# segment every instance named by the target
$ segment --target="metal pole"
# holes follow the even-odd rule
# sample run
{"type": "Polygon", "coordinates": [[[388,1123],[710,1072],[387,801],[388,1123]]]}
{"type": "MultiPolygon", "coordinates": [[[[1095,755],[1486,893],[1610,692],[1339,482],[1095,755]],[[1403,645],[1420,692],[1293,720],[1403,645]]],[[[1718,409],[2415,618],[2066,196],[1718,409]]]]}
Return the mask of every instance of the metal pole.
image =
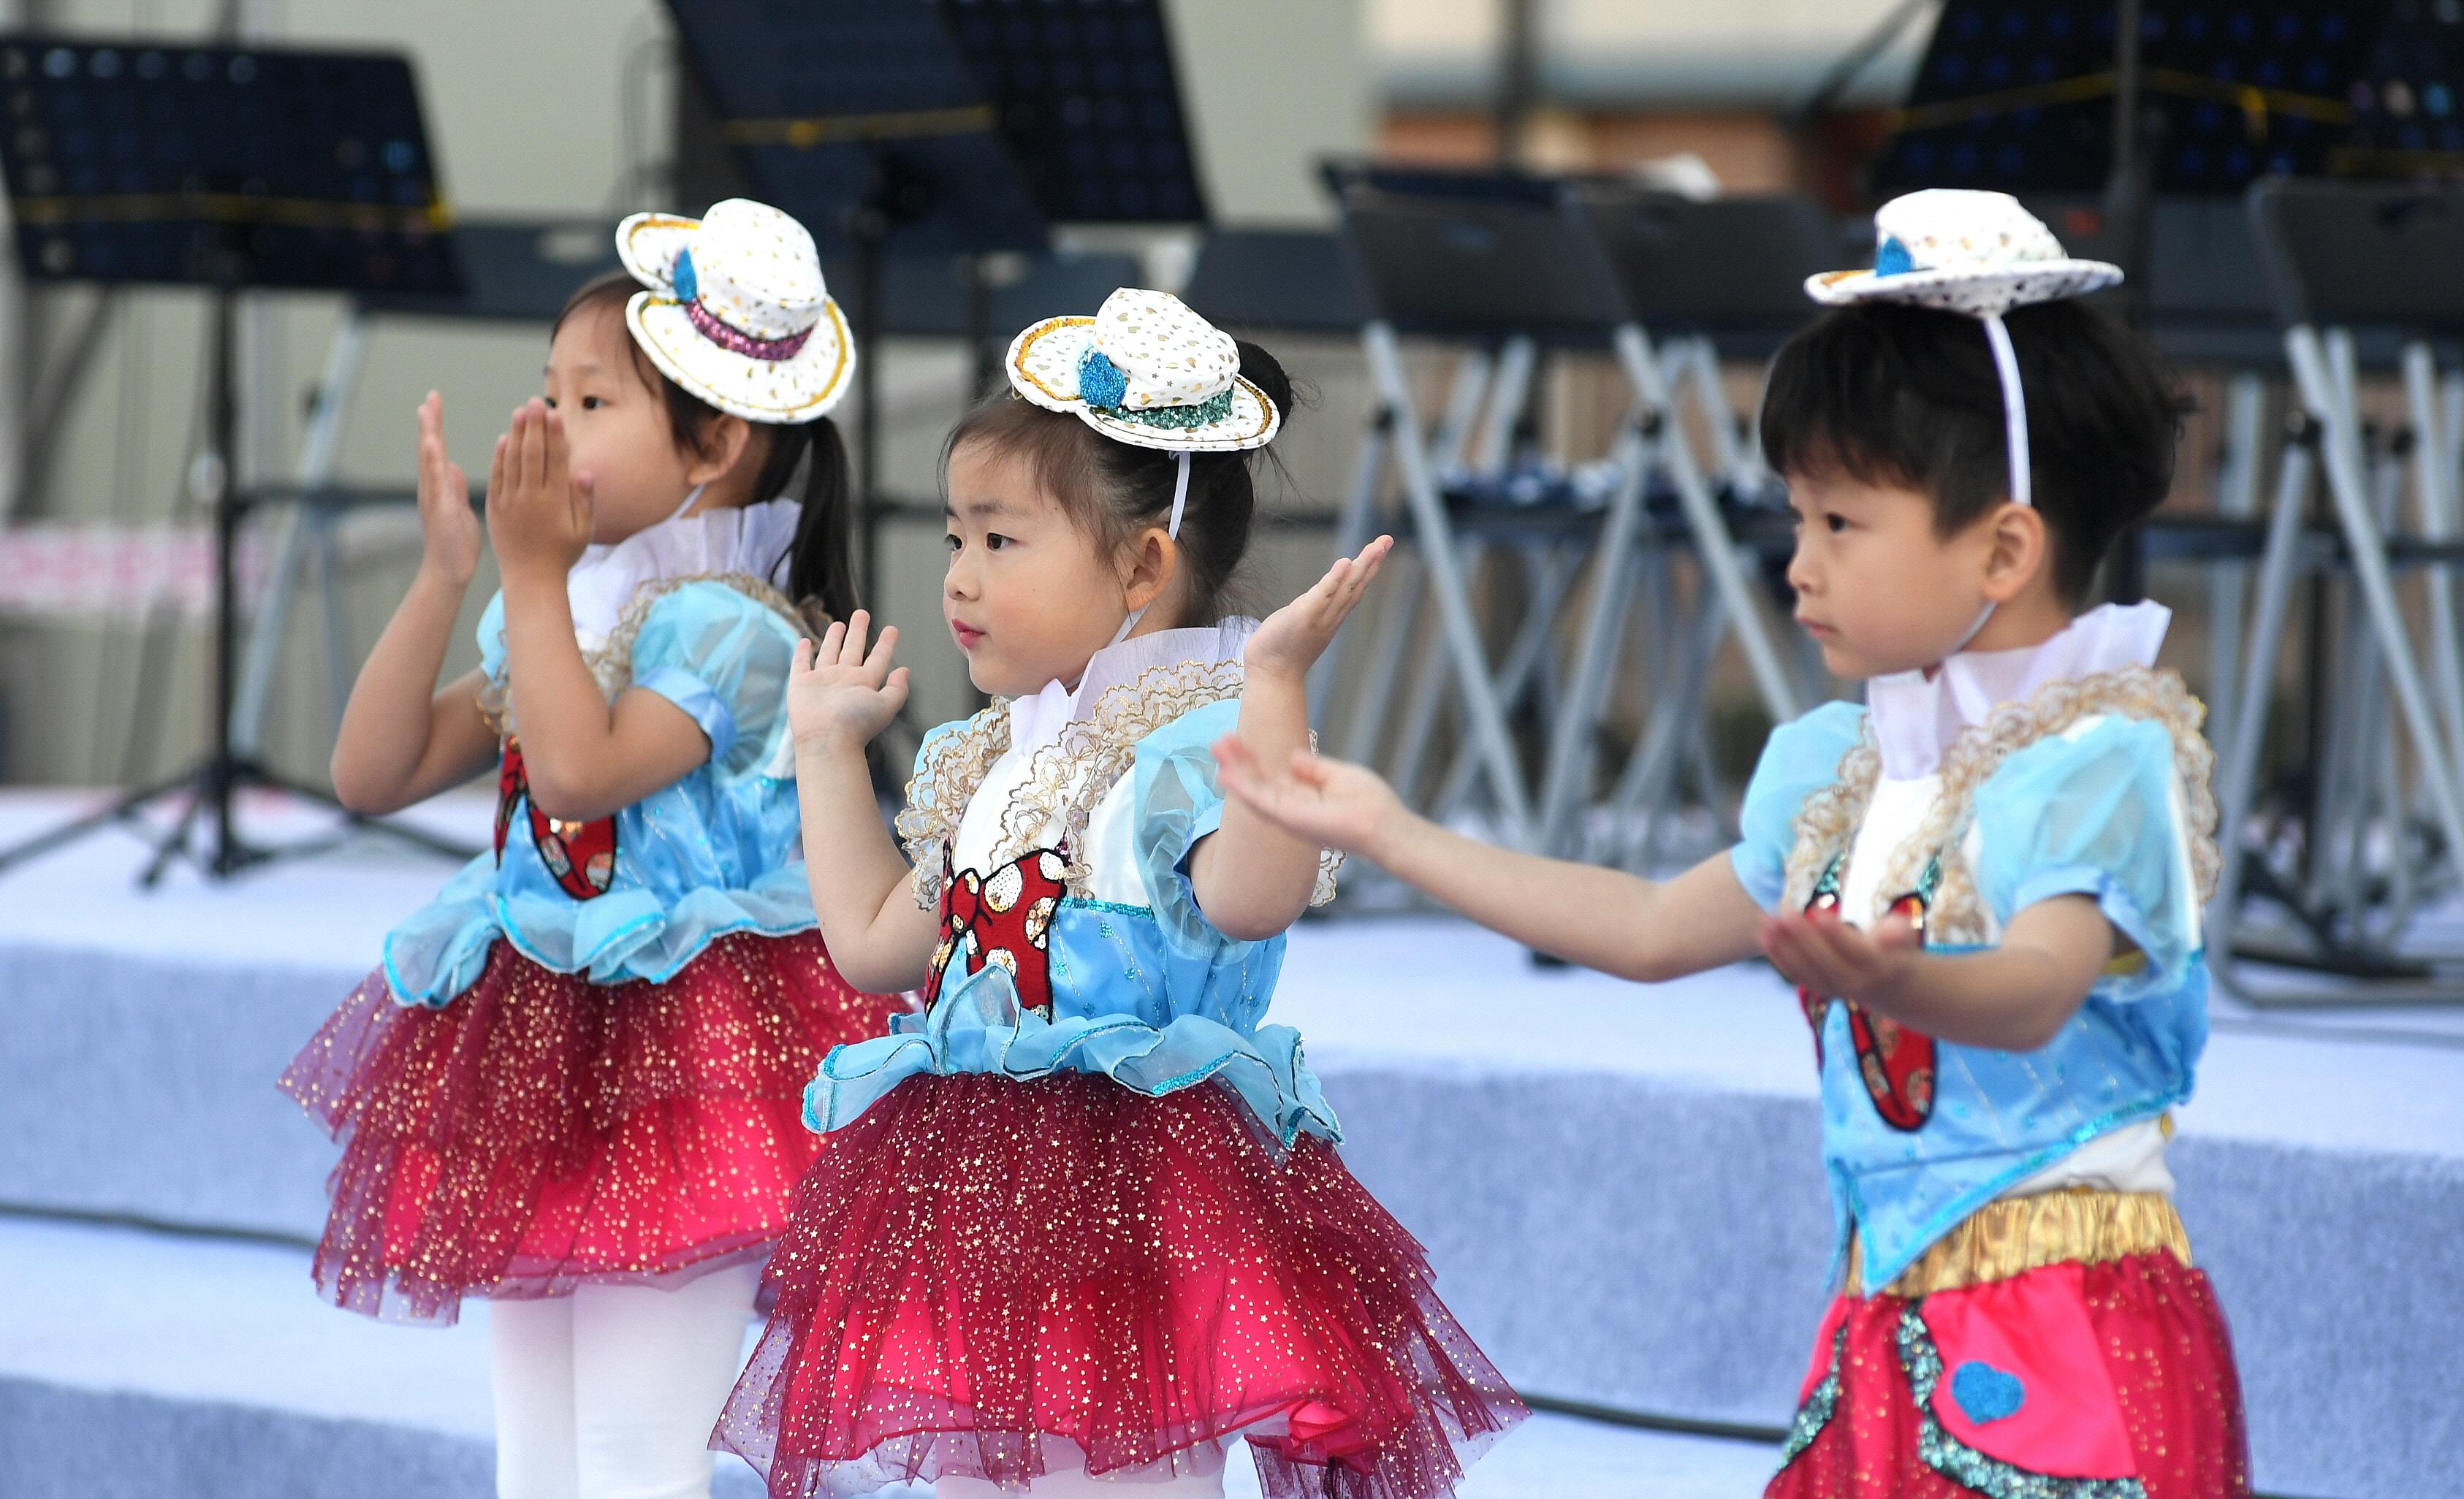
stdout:
{"type": "MultiPolygon", "coordinates": [[[[1801,711],[1793,684],[1783,667],[1738,556],[1736,546],[1682,430],[1672,422],[1664,422],[1658,447],[1696,543],[1704,572],[1725,600],[1766,708],[1776,722],[1790,722],[1801,711]]],[[[1638,399],[1648,408],[1668,413],[1673,405],[1656,356],[1642,328],[1628,323],[1616,330],[1615,347],[1638,399]]]]}
{"type": "Polygon", "coordinates": [[[2389,673],[2451,858],[2464,849],[2464,796],[2460,796],[2426,686],[2409,642],[2378,526],[2369,510],[2370,494],[2352,406],[2336,399],[2336,384],[2314,329],[2298,326],[2287,335],[2288,355],[2305,402],[2324,426],[2321,456],[2329,477],[2329,492],[2350,550],[2354,572],[2389,673]]]}
{"type": "Polygon", "coordinates": [[[1501,0],[1501,63],[1495,119],[1497,158],[1502,164],[1516,164],[1522,160],[1527,144],[1528,122],[1536,98],[1536,52],[1537,0],[1501,0]]]}

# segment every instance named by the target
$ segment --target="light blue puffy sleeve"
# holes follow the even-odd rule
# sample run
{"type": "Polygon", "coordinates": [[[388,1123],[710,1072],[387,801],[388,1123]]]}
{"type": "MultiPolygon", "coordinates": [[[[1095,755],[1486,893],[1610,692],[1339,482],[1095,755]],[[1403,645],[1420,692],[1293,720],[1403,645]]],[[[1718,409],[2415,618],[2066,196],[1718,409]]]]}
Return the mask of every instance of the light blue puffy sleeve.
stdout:
{"type": "Polygon", "coordinates": [[[1187,863],[1196,843],[1221,827],[1225,807],[1211,746],[1236,728],[1240,703],[1232,698],[1185,713],[1136,745],[1133,769],[1133,846],[1141,877],[1153,908],[1167,936],[1188,948],[1216,948],[1229,941],[1210,924],[1199,908],[1187,863]]]}
{"type": "Polygon", "coordinates": [[[1862,739],[1865,709],[1859,704],[1834,700],[1772,730],[1749,782],[1740,813],[1740,840],[1731,852],[1731,863],[1746,892],[1765,910],[1774,910],[1785,893],[1787,861],[1795,840],[1794,821],[1807,797],[1837,780],[1841,759],[1862,739]]]}
{"type": "Polygon", "coordinates": [[[633,684],[668,699],[693,719],[710,741],[712,761],[727,775],[738,775],[769,766],[787,730],[784,691],[799,631],[774,610],[744,594],[715,581],[698,581],[674,589],[652,604],[636,636],[631,658],[633,684]]]}
{"type": "Polygon", "coordinates": [[[486,606],[474,633],[480,652],[480,665],[483,675],[495,680],[503,676],[506,659],[504,597],[501,590],[494,594],[486,606]]]}
{"type": "Polygon", "coordinates": [[[2178,988],[2200,947],[2200,898],[2188,851],[2172,736],[2162,723],[2113,716],[2094,723],[2079,734],[2044,739],[2012,755],[1975,794],[1977,890],[2001,924],[2031,904],[2072,894],[2090,897],[2144,958],[2101,978],[2094,992],[2118,1000],[2136,999],[2178,988]]]}

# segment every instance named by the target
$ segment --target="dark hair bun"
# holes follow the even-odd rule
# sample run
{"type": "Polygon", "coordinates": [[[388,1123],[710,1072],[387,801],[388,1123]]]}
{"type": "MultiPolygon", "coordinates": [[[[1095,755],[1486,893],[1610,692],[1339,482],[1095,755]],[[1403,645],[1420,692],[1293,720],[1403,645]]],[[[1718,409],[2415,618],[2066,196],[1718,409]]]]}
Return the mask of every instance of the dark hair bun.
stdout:
{"type": "Polygon", "coordinates": [[[1262,346],[1240,339],[1237,344],[1241,358],[1239,375],[1260,390],[1287,421],[1290,418],[1294,404],[1295,393],[1293,382],[1279,361],[1262,346]]]}

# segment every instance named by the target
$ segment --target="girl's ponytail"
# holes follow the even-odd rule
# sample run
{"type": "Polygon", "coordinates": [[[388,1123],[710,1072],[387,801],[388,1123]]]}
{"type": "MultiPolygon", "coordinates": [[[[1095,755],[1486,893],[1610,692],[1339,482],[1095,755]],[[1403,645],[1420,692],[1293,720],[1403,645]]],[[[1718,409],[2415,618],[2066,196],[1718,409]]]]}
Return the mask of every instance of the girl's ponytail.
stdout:
{"type": "Polygon", "coordinates": [[[827,417],[805,424],[757,426],[770,444],[754,489],[757,501],[784,496],[800,465],[805,470],[801,517],[787,554],[786,595],[799,604],[812,603],[832,620],[847,620],[857,605],[849,559],[852,537],[852,489],[846,446],[836,424],[827,417]]]}
{"type": "Polygon", "coordinates": [[[832,620],[847,620],[858,605],[850,560],[853,533],[853,494],[847,454],[841,432],[834,422],[825,416],[801,427],[806,434],[806,470],[801,515],[790,553],[788,592],[797,601],[814,600],[832,620]]]}

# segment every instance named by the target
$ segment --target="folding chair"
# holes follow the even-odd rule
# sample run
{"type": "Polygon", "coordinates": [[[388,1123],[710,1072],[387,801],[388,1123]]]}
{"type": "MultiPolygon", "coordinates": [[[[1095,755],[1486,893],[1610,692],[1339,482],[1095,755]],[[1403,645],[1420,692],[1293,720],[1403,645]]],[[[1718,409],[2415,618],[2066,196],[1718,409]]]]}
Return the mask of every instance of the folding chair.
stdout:
{"type": "MultiPolygon", "coordinates": [[[[2464,987],[2440,978],[2409,940],[2433,867],[2452,884],[2464,848],[2464,678],[2453,577],[2459,564],[2455,410],[2464,402],[2464,379],[2440,374],[2435,341],[2464,333],[2464,293],[2452,277],[2464,256],[2464,189],[2279,181],[2255,184],[2248,202],[2303,417],[2286,452],[2258,573],[2249,647],[2218,780],[2224,859],[2220,910],[2209,928],[2214,969],[2254,1004],[2464,999],[2464,987]],[[2301,868],[2285,874],[2246,841],[2296,572],[2324,566],[2349,578],[2351,597],[2334,667],[2314,682],[2317,773],[2302,831],[2301,868]],[[2370,331],[2394,338],[2408,413],[2404,428],[2385,442],[2361,412],[2359,339],[2370,331]],[[2278,896],[2307,930],[2307,943],[2271,950],[2236,924],[2239,902],[2255,888],[2278,896]],[[2264,955],[2337,969],[2367,983],[2298,989],[2238,982],[2234,960],[2264,955]],[[2423,570],[2428,666],[2395,591],[2398,567],[2423,570]],[[2304,532],[2313,473],[2323,477],[2333,517],[2332,553],[2304,532]],[[2430,867],[2415,868],[2410,846],[2417,817],[2434,834],[2430,867]],[[2409,472],[2418,532],[2392,534],[2409,472]],[[2390,692],[2398,734],[2385,732],[2390,692]],[[2398,757],[2398,742],[2410,750],[2409,779],[2398,757]]],[[[2327,620],[2313,615],[2313,641],[2324,641],[2327,620]]]]}
{"type": "Polygon", "coordinates": [[[1596,244],[1553,183],[1514,173],[1440,171],[1333,164],[1328,173],[1370,316],[1360,331],[1375,400],[1341,530],[1347,547],[1370,533],[1386,467],[1397,474],[1419,564],[1386,604],[1344,749],[1353,757],[1371,758],[1386,729],[1420,615],[1419,591],[1432,595],[1440,641],[1423,659],[1397,733],[1394,778],[1412,796],[1446,689],[1460,701],[1471,770],[1451,777],[1440,802],[1485,783],[1506,842],[1529,848],[1535,833],[1529,791],[1507,715],[1527,695],[1545,705],[1556,668],[1553,633],[1595,536],[1632,521],[1643,471],[1630,423],[1604,464],[1578,472],[1531,460],[1530,403],[1545,355],[1571,347],[1603,347],[1620,319],[1617,288],[1596,244]],[[1491,665],[1470,583],[1484,554],[1518,557],[1532,596],[1500,662],[1491,665]],[[1400,348],[1406,335],[1464,348],[1443,415],[1432,428],[1419,413],[1400,348]]]}
{"type": "MultiPolygon", "coordinates": [[[[1582,841],[1572,822],[1588,789],[1598,724],[1625,640],[1634,591],[1644,592],[1655,663],[1655,707],[1609,803],[1612,832],[1633,829],[1623,861],[1649,862],[1652,836],[1684,750],[1708,765],[1703,711],[1709,666],[1724,634],[1734,633],[1765,709],[1778,723],[1795,717],[1808,691],[1790,670],[1743,560],[1733,521],[1755,522],[1767,548],[1786,549],[1775,482],[1726,397],[1722,342],[1765,358],[1814,312],[1802,290],[1806,276],[1837,265],[1840,236],[1827,212],[1811,198],[1790,194],[1697,201],[1604,179],[1569,184],[1569,203],[1596,239],[1617,278],[1622,308],[1613,343],[1632,394],[1646,497],[1672,496],[1683,529],[1656,526],[1648,506],[1612,518],[1577,655],[1569,700],[1557,723],[1542,796],[1540,840],[1550,852],[1575,852],[1582,841]],[[1678,630],[1665,592],[1669,548],[1690,544],[1710,588],[1689,629],[1678,630]],[[1690,389],[1711,445],[1708,466],[1694,453],[1680,397],[1690,389]]],[[[1724,801],[1706,785],[1706,804],[1724,801]]]]}

